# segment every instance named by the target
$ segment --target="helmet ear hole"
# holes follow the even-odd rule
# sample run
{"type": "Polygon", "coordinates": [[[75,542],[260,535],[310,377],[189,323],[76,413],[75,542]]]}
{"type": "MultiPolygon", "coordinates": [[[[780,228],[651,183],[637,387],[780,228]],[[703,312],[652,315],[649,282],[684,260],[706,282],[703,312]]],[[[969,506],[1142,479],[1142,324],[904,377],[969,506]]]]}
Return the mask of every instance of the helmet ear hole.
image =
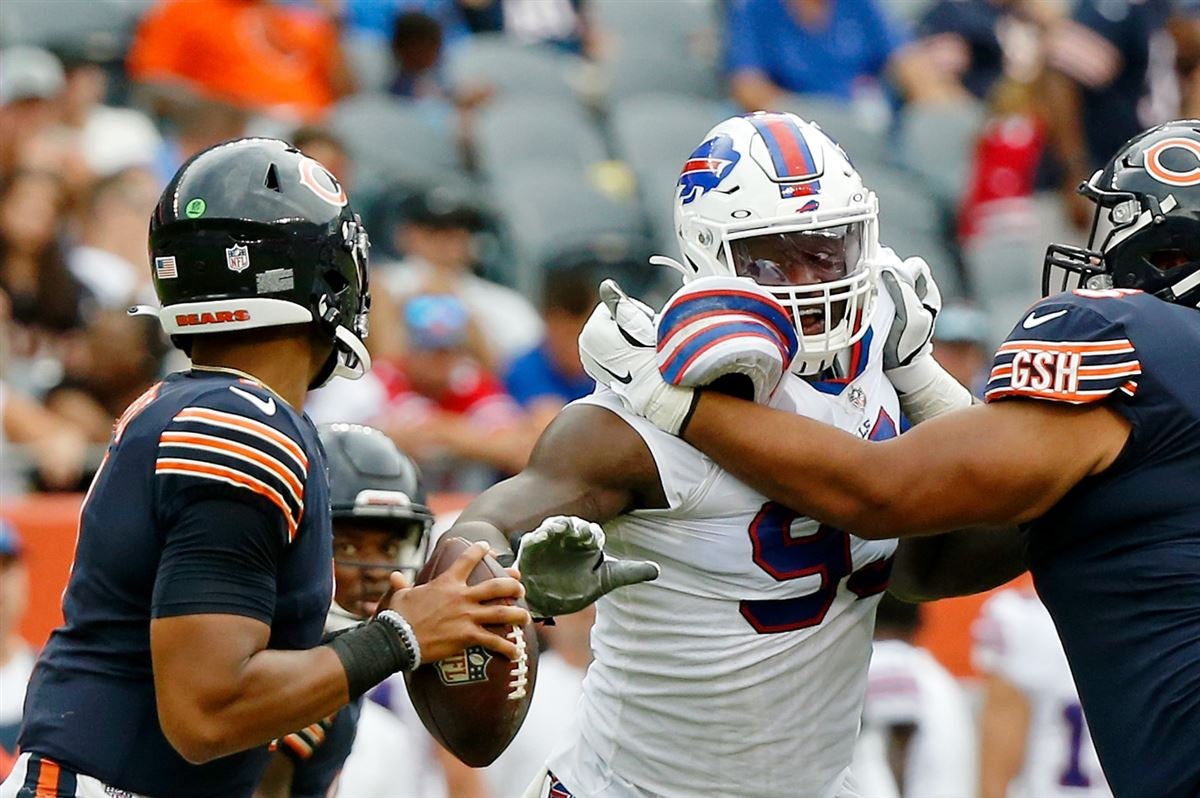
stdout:
{"type": "Polygon", "coordinates": [[[277,168],[273,162],[268,167],[264,180],[264,186],[268,189],[282,194],[277,168]]]}
{"type": "Polygon", "coordinates": [[[325,276],[325,280],[334,296],[339,296],[347,290],[350,286],[349,280],[339,271],[329,270],[325,276]]]}
{"type": "Polygon", "coordinates": [[[1191,257],[1186,253],[1179,249],[1163,249],[1148,253],[1145,257],[1147,261],[1157,268],[1163,271],[1168,271],[1178,267],[1187,265],[1193,262],[1191,257]]]}

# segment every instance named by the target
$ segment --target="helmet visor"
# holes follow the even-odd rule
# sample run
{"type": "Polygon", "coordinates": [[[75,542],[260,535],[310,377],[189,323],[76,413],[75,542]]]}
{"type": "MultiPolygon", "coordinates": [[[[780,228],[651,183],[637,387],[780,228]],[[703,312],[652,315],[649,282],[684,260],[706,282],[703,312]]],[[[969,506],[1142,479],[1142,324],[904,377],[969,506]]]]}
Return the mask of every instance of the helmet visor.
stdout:
{"type": "Polygon", "coordinates": [[[738,276],[747,277],[764,286],[800,286],[836,282],[861,270],[863,223],[855,223],[819,229],[787,232],[736,239],[729,243],[733,269],[738,276]]]}

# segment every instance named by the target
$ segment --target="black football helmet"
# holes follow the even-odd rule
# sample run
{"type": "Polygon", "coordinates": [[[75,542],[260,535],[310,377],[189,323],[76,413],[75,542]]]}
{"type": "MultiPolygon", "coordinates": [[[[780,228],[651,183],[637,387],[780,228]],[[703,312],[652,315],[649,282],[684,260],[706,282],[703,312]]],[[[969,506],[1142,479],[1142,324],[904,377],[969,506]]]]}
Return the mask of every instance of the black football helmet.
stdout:
{"type": "Polygon", "coordinates": [[[1131,139],[1105,166],[1079,187],[1080,193],[1096,202],[1096,211],[1087,248],[1051,244],[1046,253],[1043,272],[1043,294],[1083,287],[1093,289],[1122,288],[1143,290],[1169,302],[1200,307],[1200,120],[1176,120],[1148,130],[1131,139]]]}
{"type": "Polygon", "coordinates": [[[335,344],[328,363],[312,384],[316,388],[335,375],[356,379],[371,367],[365,343],[369,302],[366,231],[337,179],[326,168],[282,140],[250,138],[226,142],[200,152],[185,163],[165,189],[151,218],[149,240],[154,284],[162,308],[136,307],[132,312],[155,313],[176,346],[188,352],[192,335],[314,322],[335,344]]]}
{"type": "MultiPolygon", "coordinates": [[[[381,431],[364,425],[337,423],[319,426],[318,433],[327,455],[332,513],[335,528],[339,521],[350,520],[392,531],[400,538],[400,557],[395,566],[411,578],[424,562],[433,515],[428,506],[418,467],[381,431]]],[[[360,564],[338,561],[342,565],[354,566],[360,564]]]]}

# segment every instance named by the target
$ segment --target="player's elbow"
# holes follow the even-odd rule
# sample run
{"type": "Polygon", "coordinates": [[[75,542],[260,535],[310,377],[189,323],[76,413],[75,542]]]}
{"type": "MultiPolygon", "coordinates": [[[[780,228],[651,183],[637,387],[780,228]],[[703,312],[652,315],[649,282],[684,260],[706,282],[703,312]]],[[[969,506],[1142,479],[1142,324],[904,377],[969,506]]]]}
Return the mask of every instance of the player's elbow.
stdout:
{"type": "Polygon", "coordinates": [[[164,735],[175,750],[190,764],[200,765],[233,753],[239,750],[232,739],[228,725],[198,712],[184,717],[160,711],[160,722],[164,735]]]}

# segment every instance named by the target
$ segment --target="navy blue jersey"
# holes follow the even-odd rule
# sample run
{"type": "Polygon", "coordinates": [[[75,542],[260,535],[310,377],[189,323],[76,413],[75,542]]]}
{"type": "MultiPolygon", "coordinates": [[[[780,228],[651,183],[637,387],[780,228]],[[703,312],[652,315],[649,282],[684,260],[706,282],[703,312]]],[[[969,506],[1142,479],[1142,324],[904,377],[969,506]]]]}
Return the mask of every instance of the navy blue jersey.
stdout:
{"type": "Polygon", "coordinates": [[[1200,312],[1140,292],[1109,290],[1057,295],[1039,302],[1015,328],[998,352],[986,395],[988,401],[1021,399],[1075,403],[1107,402],[1128,420],[1133,428],[1127,446],[1109,469],[1078,484],[1050,511],[1027,526],[1030,565],[1038,591],[1053,617],[1066,651],[1100,760],[1115,794],[1124,798],[1195,798],[1200,795],[1200,312]]]}
{"type": "Polygon", "coordinates": [[[291,798],[323,798],[331,794],[330,789],[337,780],[352,749],[364,698],[360,697],[341,709],[325,722],[288,736],[279,742],[280,750],[284,751],[294,764],[291,798]]]}
{"type": "Polygon", "coordinates": [[[300,650],[318,645],[332,594],[332,536],[324,455],[311,422],[257,383],[231,372],[197,370],[171,375],[134,402],[117,423],[106,457],[84,503],[73,568],[64,599],[65,624],[54,632],[37,663],[28,689],[19,746],[119,789],[156,796],[249,796],[269,756],[265,746],[197,766],[186,763],[163,736],[156,710],[149,640],[151,618],[201,613],[226,613],[256,618],[270,625],[269,647],[300,650]],[[221,524],[219,520],[194,519],[196,508],[219,510],[231,506],[252,523],[221,524]],[[253,535],[263,538],[244,548],[240,541],[253,535]]]}

